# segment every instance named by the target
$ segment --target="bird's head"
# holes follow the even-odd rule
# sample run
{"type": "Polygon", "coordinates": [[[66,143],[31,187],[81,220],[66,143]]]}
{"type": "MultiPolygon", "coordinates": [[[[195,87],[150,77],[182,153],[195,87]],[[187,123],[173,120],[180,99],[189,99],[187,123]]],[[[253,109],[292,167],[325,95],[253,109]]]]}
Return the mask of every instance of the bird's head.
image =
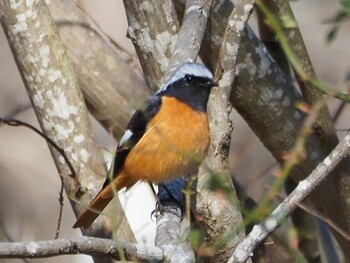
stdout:
{"type": "Polygon", "coordinates": [[[205,111],[207,103],[211,88],[217,85],[213,79],[213,75],[208,68],[201,64],[196,63],[186,62],[178,67],[170,79],[156,94],[167,96],[171,96],[176,98],[183,102],[188,104],[196,110],[205,111]]]}

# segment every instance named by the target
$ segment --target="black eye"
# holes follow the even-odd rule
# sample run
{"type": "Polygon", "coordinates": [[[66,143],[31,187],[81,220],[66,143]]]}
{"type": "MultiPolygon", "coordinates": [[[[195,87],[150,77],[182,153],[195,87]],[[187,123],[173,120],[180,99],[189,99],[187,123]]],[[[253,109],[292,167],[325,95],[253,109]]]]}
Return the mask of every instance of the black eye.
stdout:
{"type": "Polygon", "coordinates": [[[184,78],[187,83],[191,83],[193,80],[193,76],[191,75],[186,74],[184,78]]]}

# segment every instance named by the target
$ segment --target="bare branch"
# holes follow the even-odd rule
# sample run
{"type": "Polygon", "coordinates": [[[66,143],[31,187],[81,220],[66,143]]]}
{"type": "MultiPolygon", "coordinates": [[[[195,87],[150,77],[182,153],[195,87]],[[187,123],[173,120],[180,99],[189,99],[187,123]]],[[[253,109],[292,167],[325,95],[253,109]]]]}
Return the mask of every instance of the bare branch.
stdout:
{"type": "Polygon", "coordinates": [[[177,41],[177,33],[179,29],[179,24],[172,1],[170,0],[165,0],[156,4],[152,4],[149,1],[137,0],[132,1],[124,0],[124,4],[129,26],[128,29],[128,35],[133,43],[141,64],[144,73],[145,79],[149,86],[155,92],[159,86],[159,81],[168,67],[169,63],[169,59],[173,52],[177,41]]]}
{"type": "MultiPolygon", "coordinates": [[[[102,180],[106,172],[101,154],[95,143],[87,110],[71,64],[66,55],[65,48],[61,42],[47,7],[44,1],[14,2],[0,1],[0,7],[1,13],[0,18],[18,67],[42,129],[46,136],[55,142],[65,152],[76,172],[76,178],[70,178],[71,171],[65,159],[50,146],[51,152],[60,175],[64,178],[66,194],[71,197],[81,194],[80,190],[90,188],[92,184],[102,180]]],[[[90,234],[103,236],[109,233],[101,219],[94,229],[90,230],[90,234]]],[[[75,213],[79,214],[83,207],[72,202],[75,213]]],[[[81,197],[84,203],[92,198],[87,194],[81,197]]],[[[90,191],[89,195],[94,195],[96,191],[90,191]]]]}
{"type": "Polygon", "coordinates": [[[94,23],[75,5],[74,1],[68,0],[63,0],[59,1],[50,1],[49,7],[52,16],[59,30],[60,37],[65,45],[67,52],[77,74],[78,80],[89,110],[92,115],[104,126],[107,131],[111,133],[118,139],[122,135],[127,124],[135,107],[142,105],[143,101],[149,96],[149,92],[143,79],[131,69],[129,65],[124,62],[124,55],[120,55],[120,51],[110,44],[108,40],[94,23]]]}
{"type": "Polygon", "coordinates": [[[210,121],[211,139],[211,143],[207,159],[207,164],[217,174],[212,176],[220,176],[220,178],[227,187],[226,198],[218,197],[216,193],[208,188],[208,173],[204,165],[198,177],[196,202],[196,206],[198,214],[205,219],[201,223],[204,229],[208,245],[214,245],[216,241],[224,245],[215,248],[215,262],[225,262],[230,256],[234,247],[236,247],[240,239],[244,236],[243,223],[241,212],[236,204],[237,199],[235,194],[230,176],[229,167],[229,152],[231,140],[231,135],[233,127],[229,116],[232,109],[229,102],[232,85],[236,76],[236,65],[238,53],[246,25],[254,6],[254,1],[246,0],[241,0],[236,6],[229,17],[220,53],[219,62],[216,72],[216,76],[219,80],[219,87],[212,91],[210,102],[208,104],[208,113],[210,121]],[[235,231],[234,238],[226,238],[235,231]]]}
{"type": "Polygon", "coordinates": [[[177,67],[181,64],[185,62],[192,62],[196,60],[198,55],[204,34],[206,27],[208,18],[210,12],[211,0],[187,0],[185,10],[184,16],[181,27],[178,33],[178,36],[175,48],[173,52],[167,69],[161,80],[161,85],[164,85],[171,76],[177,67]]]}
{"type": "Polygon", "coordinates": [[[237,262],[245,262],[252,254],[255,247],[271,233],[275,231],[280,226],[303,199],[321,183],[343,159],[345,159],[350,148],[350,132],[345,137],[329,155],[317,167],[307,178],[299,182],[297,187],[271,214],[268,218],[264,220],[261,224],[254,226],[253,230],[247,236],[238,246],[229,261],[230,263],[237,262]]]}
{"type": "Polygon", "coordinates": [[[195,262],[194,254],[193,253],[192,248],[188,249],[186,241],[184,242],[180,240],[181,230],[182,213],[180,208],[175,206],[164,206],[163,210],[161,215],[157,216],[157,221],[156,238],[155,242],[156,246],[162,248],[164,252],[164,255],[168,258],[169,262],[174,263],[186,263],[195,262]]]}
{"type": "MultiPolygon", "coordinates": [[[[279,163],[283,163],[283,152],[292,148],[297,137],[305,115],[295,108],[296,103],[302,99],[290,80],[275,63],[267,53],[265,47],[248,27],[244,38],[244,42],[239,51],[239,60],[238,65],[239,75],[236,79],[235,85],[231,94],[231,102],[236,110],[245,120],[254,132],[279,163]]],[[[343,162],[332,172],[334,173],[325,184],[321,184],[310,197],[313,203],[319,209],[326,212],[329,217],[346,231],[350,230],[350,215],[348,191],[350,182],[348,162],[343,162]],[[334,206],[335,202],[340,205],[334,206]]],[[[228,17],[233,7],[231,1],[227,0],[222,1],[214,0],[211,15],[211,35],[206,33],[201,51],[203,61],[212,68],[216,65],[217,56],[223,36],[224,30],[221,26],[222,20],[228,17]]],[[[324,134],[318,134],[317,130],[307,138],[305,146],[308,158],[299,163],[291,175],[295,181],[302,180],[323,160],[332,149],[332,144],[325,140],[324,134]]],[[[349,252],[349,243],[335,233],[338,242],[349,252]]]]}
{"type": "MultiPolygon", "coordinates": [[[[90,112],[105,128],[108,132],[113,134],[117,139],[123,132],[128,122],[135,105],[140,105],[148,95],[149,93],[144,82],[139,75],[132,71],[128,65],[124,62],[119,53],[106,39],[95,24],[85,16],[85,14],[75,5],[74,1],[68,0],[51,1],[48,7],[58,28],[60,36],[67,50],[69,57],[73,63],[85,101],[90,112]]],[[[112,211],[119,211],[113,215],[113,221],[118,222],[118,227],[115,234],[119,238],[123,240],[132,242],[136,240],[130,227],[127,221],[121,205],[117,196],[113,200],[113,207],[112,211]]],[[[80,188],[80,194],[88,194],[92,197],[85,200],[77,198],[81,204],[88,204],[95,192],[90,190],[92,188],[99,190],[101,184],[100,180],[94,180],[93,186],[80,188]]],[[[102,174],[101,180],[106,176],[102,174]]]]}
{"type": "Polygon", "coordinates": [[[164,260],[163,251],[157,247],[151,246],[139,245],[131,243],[116,243],[115,241],[108,239],[85,237],[79,237],[81,238],[69,239],[60,239],[31,242],[4,242],[0,243],[0,258],[43,258],[64,255],[84,254],[93,256],[104,255],[117,260],[121,260],[121,250],[124,256],[123,259],[141,262],[163,262],[164,260]]]}

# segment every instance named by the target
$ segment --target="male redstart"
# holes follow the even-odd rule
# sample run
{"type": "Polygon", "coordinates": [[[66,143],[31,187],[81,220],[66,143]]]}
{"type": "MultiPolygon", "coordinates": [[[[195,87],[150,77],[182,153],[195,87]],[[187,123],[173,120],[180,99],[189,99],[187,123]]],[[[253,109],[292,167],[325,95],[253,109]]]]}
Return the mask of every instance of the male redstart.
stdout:
{"type": "Polygon", "coordinates": [[[206,110],[208,100],[211,88],[216,85],[213,80],[213,75],[205,66],[195,63],[183,63],[175,72],[168,82],[147,101],[144,108],[136,111],[127,126],[126,130],[117,147],[114,165],[113,178],[107,178],[101,190],[92,201],[87,209],[79,218],[73,227],[88,228],[101,212],[113,198],[115,193],[125,187],[129,188],[139,181],[146,181],[150,183],[160,183],[184,176],[193,174],[207,154],[210,140],[210,134],[206,110]]]}

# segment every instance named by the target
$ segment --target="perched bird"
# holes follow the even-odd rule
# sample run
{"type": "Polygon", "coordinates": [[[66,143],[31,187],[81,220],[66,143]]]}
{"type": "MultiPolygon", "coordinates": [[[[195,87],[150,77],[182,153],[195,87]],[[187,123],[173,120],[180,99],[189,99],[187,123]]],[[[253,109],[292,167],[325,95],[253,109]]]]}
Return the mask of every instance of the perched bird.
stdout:
{"type": "Polygon", "coordinates": [[[92,201],[87,209],[79,218],[73,227],[88,228],[101,212],[113,198],[115,193],[125,187],[129,188],[139,181],[146,181],[150,183],[160,183],[194,173],[206,155],[208,150],[210,139],[210,134],[206,110],[208,100],[211,88],[216,85],[213,80],[213,75],[205,66],[195,63],[183,63],[174,73],[170,80],[145,103],[145,107],[136,111],[132,117],[122,138],[117,147],[114,165],[113,178],[107,178],[102,189],[92,201]]]}

